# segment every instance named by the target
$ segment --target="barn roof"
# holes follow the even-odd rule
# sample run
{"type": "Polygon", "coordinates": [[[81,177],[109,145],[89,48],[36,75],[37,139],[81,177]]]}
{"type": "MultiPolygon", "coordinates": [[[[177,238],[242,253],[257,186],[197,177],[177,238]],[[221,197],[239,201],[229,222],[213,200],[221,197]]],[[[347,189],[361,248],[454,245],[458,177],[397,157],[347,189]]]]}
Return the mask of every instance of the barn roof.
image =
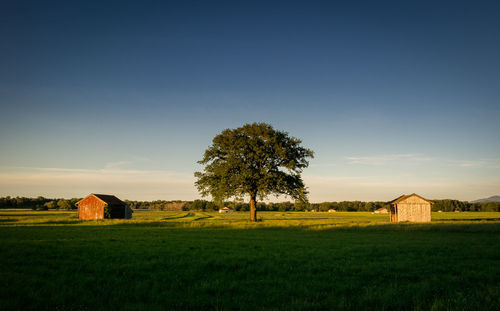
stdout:
{"type": "Polygon", "coordinates": [[[77,206],[81,201],[82,201],[90,196],[94,196],[96,197],[105,203],[109,205],[126,205],[126,203],[120,200],[120,199],[113,195],[101,194],[90,194],[90,195],[76,203],[77,206]]]}
{"type": "Polygon", "coordinates": [[[98,194],[93,194],[97,197],[106,203],[110,205],[119,205],[126,204],[114,195],[98,194]]]}
{"type": "Polygon", "coordinates": [[[433,202],[426,199],[414,193],[413,194],[407,195],[402,195],[399,197],[389,202],[391,204],[396,204],[410,197],[415,196],[425,201],[431,203],[429,204],[433,204],[433,202]]]}

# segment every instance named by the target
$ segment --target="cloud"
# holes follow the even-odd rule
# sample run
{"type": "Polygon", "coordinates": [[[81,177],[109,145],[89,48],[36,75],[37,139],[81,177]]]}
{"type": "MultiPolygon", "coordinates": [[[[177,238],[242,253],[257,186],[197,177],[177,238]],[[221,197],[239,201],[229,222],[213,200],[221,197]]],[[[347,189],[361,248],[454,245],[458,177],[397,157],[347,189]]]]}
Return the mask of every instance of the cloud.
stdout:
{"type": "MultiPolygon", "coordinates": [[[[82,197],[90,193],[107,193],[116,195],[122,199],[149,200],[163,199],[170,200],[178,199],[183,200],[193,200],[200,197],[194,185],[195,177],[190,173],[156,170],[125,170],[116,166],[111,168],[95,169],[13,167],[0,167],[0,196],[24,196],[35,197],[39,195],[47,197],[82,197]]],[[[332,176],[310,175],[306,173],[302,176],[310,192],[310,202],[353,200],[369,201],[374,200],[387,201],[405,193],[417,193],[430,199],[449,198],[464,200],[470,200],[497,194],[500,187],[500,179],[495,176],[481,180],[474,180],[465,177],[458,180],[451,178],[447,179],[435,178],[430,176],[417,179],[411,176],[396,175],[332,176]]],[[[271,195],[268,200],[276,201],[291,200],[286,197],[275,198],[271,195]]]]}
{"type": "Polygon", "coordinates": [[[49,197],[81,197],[91,193],[110,193],[115,194],[124,199],[150,200],[155,199],[176,199],[191,200],[199,197],[194,185],[194,176],[190,174],[157,170],[131,170],[117,169],[119,165],[111,168],[97,169],[48,168],[14,167],[0,167],[0,195],[11,195],[36,196],[41,195],[49,197]]]}
{"type": "Polygon", "coordinates": [[[463,168],[491,168],[496,169],[500,168],[500,159],[488,159],[460,160],[445,158],[432,157],[421,154],[390,154],[386,155],[364,156],[353,156],[345,157],[349,164],[356,164],[370,166],[406,165],[426,163],[431,161],[440,163],[444,165],[453,166],[457,166],[463,168]]]}
{"type": "Polygon", "coordinates": [[[460,167],[465,168],[479,168],[496,169],[500,168],[500,159],[488,158],[480,158],[482,159],[472,160],[450,160],[451,165],[460,167]]]}
{"type": "Polygon", "coordinates": [[[500,159],[490,158],[478,158],[480,159],[475,159],[469,160],[471,159],[455,160],[456,159],[450,160],[442,160],[448,165],[453,167],[457,167],[467,169],[499,169],[500,167],[500,159]]]}
{"type": "Polygon", "coordinates": [[[458,164],[458,166],[462,167],[466,167],[477,168],[482,167],[486,164],[485,163],[484,161],[459,161],[458,164]]]}
{"type": "Polygon", "coordinates": [[[387,165],[396,161],[408,163],[411,162],[416,163],[420,162],[424,162],[433,160],[433,158],[420,154],[391,154],[387,155],[367,156],[358,157],[351,156],[346,158],[350,164],[358,164],[376,166],[382,166],[387,165]]]}
{"type": "Polygon", "coordinates": [[[122,168],[126,166],[129,166],[133,164],[145,162],[149,162],[150,160],[149,158],[134,156],[129,160],[112,161],[105,164],[105,169],[109,169],[122,168]]]}
{"type": "Polygon", "coordinates": [[[132,163],[132,161],[116,161],[114,162],[109,162],[105,164],[105,168],[108,169],[110,169],[122,167],[126,165],[128,165],[132,163]]]}
{"type": "Polygon", "coordinates": [[[500,178],[482,181],[456,180],[428,180],[416,181],[411,179],[407,180],[395,177],[388,177],[362,176],[354,178],[352,177],[333,177],[333,178],[305,175],[304,181],[310,192],[309,198],[313,202],[353,200],[370,201],[388,201],[402,194],[417,193],[429,199],[440,199],[449,198],[463,200],[471,200],[477,198],[490,196],[497,193],[500,188],[500,178]]]}

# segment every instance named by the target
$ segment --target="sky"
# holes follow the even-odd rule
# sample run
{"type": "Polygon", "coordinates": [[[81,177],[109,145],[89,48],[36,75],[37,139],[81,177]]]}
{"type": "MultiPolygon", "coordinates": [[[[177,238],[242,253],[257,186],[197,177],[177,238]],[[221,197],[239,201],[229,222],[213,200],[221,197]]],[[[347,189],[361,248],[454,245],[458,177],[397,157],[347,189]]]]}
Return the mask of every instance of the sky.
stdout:
{"type": "Polygon", "coordinates": [[[226,129],[253,122],[265,122],[302,140],[303,145],[316,153],[302,175],[313,202],[351,200],[391,200],[402,194],[417,193],[427,198],[471,200],[500,194],[500,4],[495,1],[74,1],[1,1],[0,9],[0,196],[84,197],[90,193],[108,193],[130,200],[191,200],[201,198],[194,185],[194,172],[203,168],[197,163],[215,135],[226,129]]]}

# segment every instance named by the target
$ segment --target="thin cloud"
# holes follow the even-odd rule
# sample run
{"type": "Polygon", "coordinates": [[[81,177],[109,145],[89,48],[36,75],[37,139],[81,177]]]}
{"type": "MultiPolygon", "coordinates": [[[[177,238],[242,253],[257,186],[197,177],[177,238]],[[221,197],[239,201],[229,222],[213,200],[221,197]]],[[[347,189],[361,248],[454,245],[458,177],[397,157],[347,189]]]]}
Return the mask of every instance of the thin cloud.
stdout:
{"type": "MultiPolygon", "coordinates": [[[[150,200],[161,199],[172,199],[192,200],[200,197],[194,185],[195,178],[192,173],[156,170],[129,170],[113,168],[93,169],[57,168],[9,167],[2,166],[0,170],[0,196],[30,196],[35,197],[39,195],[47,197],[82,197],[90,193],[110,193],[124,199],[150,200]]],[[[500,181],[497,177],[482,181],[473,181],[467,178],[459,180],[453,180],[401,178],[401,175],[393,176],[378,176],[374,175],[352,176],[331,176],[311,175],[303,174],[304,181],[310,192],[309,198],[311,202],[352,200],[361,200],[366,201],[377,200],[386,201],[404,193],[418,193],[430,199],[447,198],[466,200],[489,196],[493,193],[497,193],[500,188],[500,181]]],[[[287,196],[275,200],[291,200],[287,196]]]]}
{"type": "Polygon", "coordinates": [[[461,161],[457,164],[461,167],[464,167],[479,168],[484,166],[485,164],[485,162],[481,161],[461,161]]]}
{"type": "Polygon", "coordinates": [[[112,161],[105,164],[105,169],[117,169],[132,165],[133,164],[146,162],[150,162],[150,158],[134,156],[129,160],[126,160],[112,161]]]}
{"type": "Polygon", "coordinates": [[[189,181],[193,180],[192,174],[188,174],[170,171],[154,170],[143,170],[121,169],[112,168],[94,169],[57,168],[29,167],[0,167],[2,170],[8,169],[11,173],[0,173],[1,174],[9,174],[15,176],[29,176],[34,177],[41,176],[39,177],[48,176],[54,177],[73,176],[80,176],[78,177],[86,176],[89,178],[113,178],[115,177],[120,178],[129,176],[131,178],[140,178],[141,176],[149,178],[174,179],[179,182],[189,181]]]}
{"type": "Polygon", "coordinates": [[[94,169],[51,168],[15,167],[0,167],[0,195],[29,195],[33,196],[42,195],[49,197],[81,197],[91,192],[98,193],[111,193],[116,194],[126,199],[180,199],[191,200],[199,196],[194,186],[194,178],[193,174],[156,170],[126,170],[114,168],[94,169]]]}
{"type": "Polygon", "coordinates": [[[109,162],[105,164],[105,168],[107,169],[111,169],[123,167],[123,166],[128,165],[132,163],[132,161],[115,161],[113,162],[109,162]]]}
{"type": "Polygon", "coordinates": [[[420,154],[391,154],[387,155],[368,156],[356,157],[351,156],[344,159],[347,159],[349,164],[358,164],[374,166],[382,166],[387,165],[395,161],[406,162],[412,162],[416,163],[419,162],[426,162],[434,159],[431,157],[420,154]]]}
{"type": "Polygon", "coordinates": [[[496,159],[491,158],[487,159],[467,160],[452,160],[450,161],[451,165],[460,167],[465,168],[481,168],[496,169],[500,168],[500,159],[496,159]]]}
{"type": "Polygon", "coordinates": [[[354,200],[369,201],[375,200],[380,201],[388,201],[402,194],[417,193],[429,199],[439,199],[450,198],[462,200],[471,200],[478,197],[485,197],[497,192],[500,187],[500,179],[477,182],[472,182],[465,179],[460,181],[452,180],[445,181],[431,180],[420,181],[412,180],[403,180],[396,178],[375,178],[372,176],[366,176],[354,178],[347,177],[327,178],[320,176],[304,176],[304,181],[310,192],[309,198],[313,202],[354,200]]]}

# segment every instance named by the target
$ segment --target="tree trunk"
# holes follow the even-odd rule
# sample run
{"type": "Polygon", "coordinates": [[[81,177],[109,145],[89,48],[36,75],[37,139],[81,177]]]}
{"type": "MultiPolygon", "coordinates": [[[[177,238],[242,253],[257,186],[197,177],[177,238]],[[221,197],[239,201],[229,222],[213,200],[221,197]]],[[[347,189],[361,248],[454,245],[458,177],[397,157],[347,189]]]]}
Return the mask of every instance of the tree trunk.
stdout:
{"type": "Polygon", "coordinates": [[[251,195],[250,198],[250,221],[255,222],[257,221],[257,217],[256,202],[256,195],[251,195]]]}

